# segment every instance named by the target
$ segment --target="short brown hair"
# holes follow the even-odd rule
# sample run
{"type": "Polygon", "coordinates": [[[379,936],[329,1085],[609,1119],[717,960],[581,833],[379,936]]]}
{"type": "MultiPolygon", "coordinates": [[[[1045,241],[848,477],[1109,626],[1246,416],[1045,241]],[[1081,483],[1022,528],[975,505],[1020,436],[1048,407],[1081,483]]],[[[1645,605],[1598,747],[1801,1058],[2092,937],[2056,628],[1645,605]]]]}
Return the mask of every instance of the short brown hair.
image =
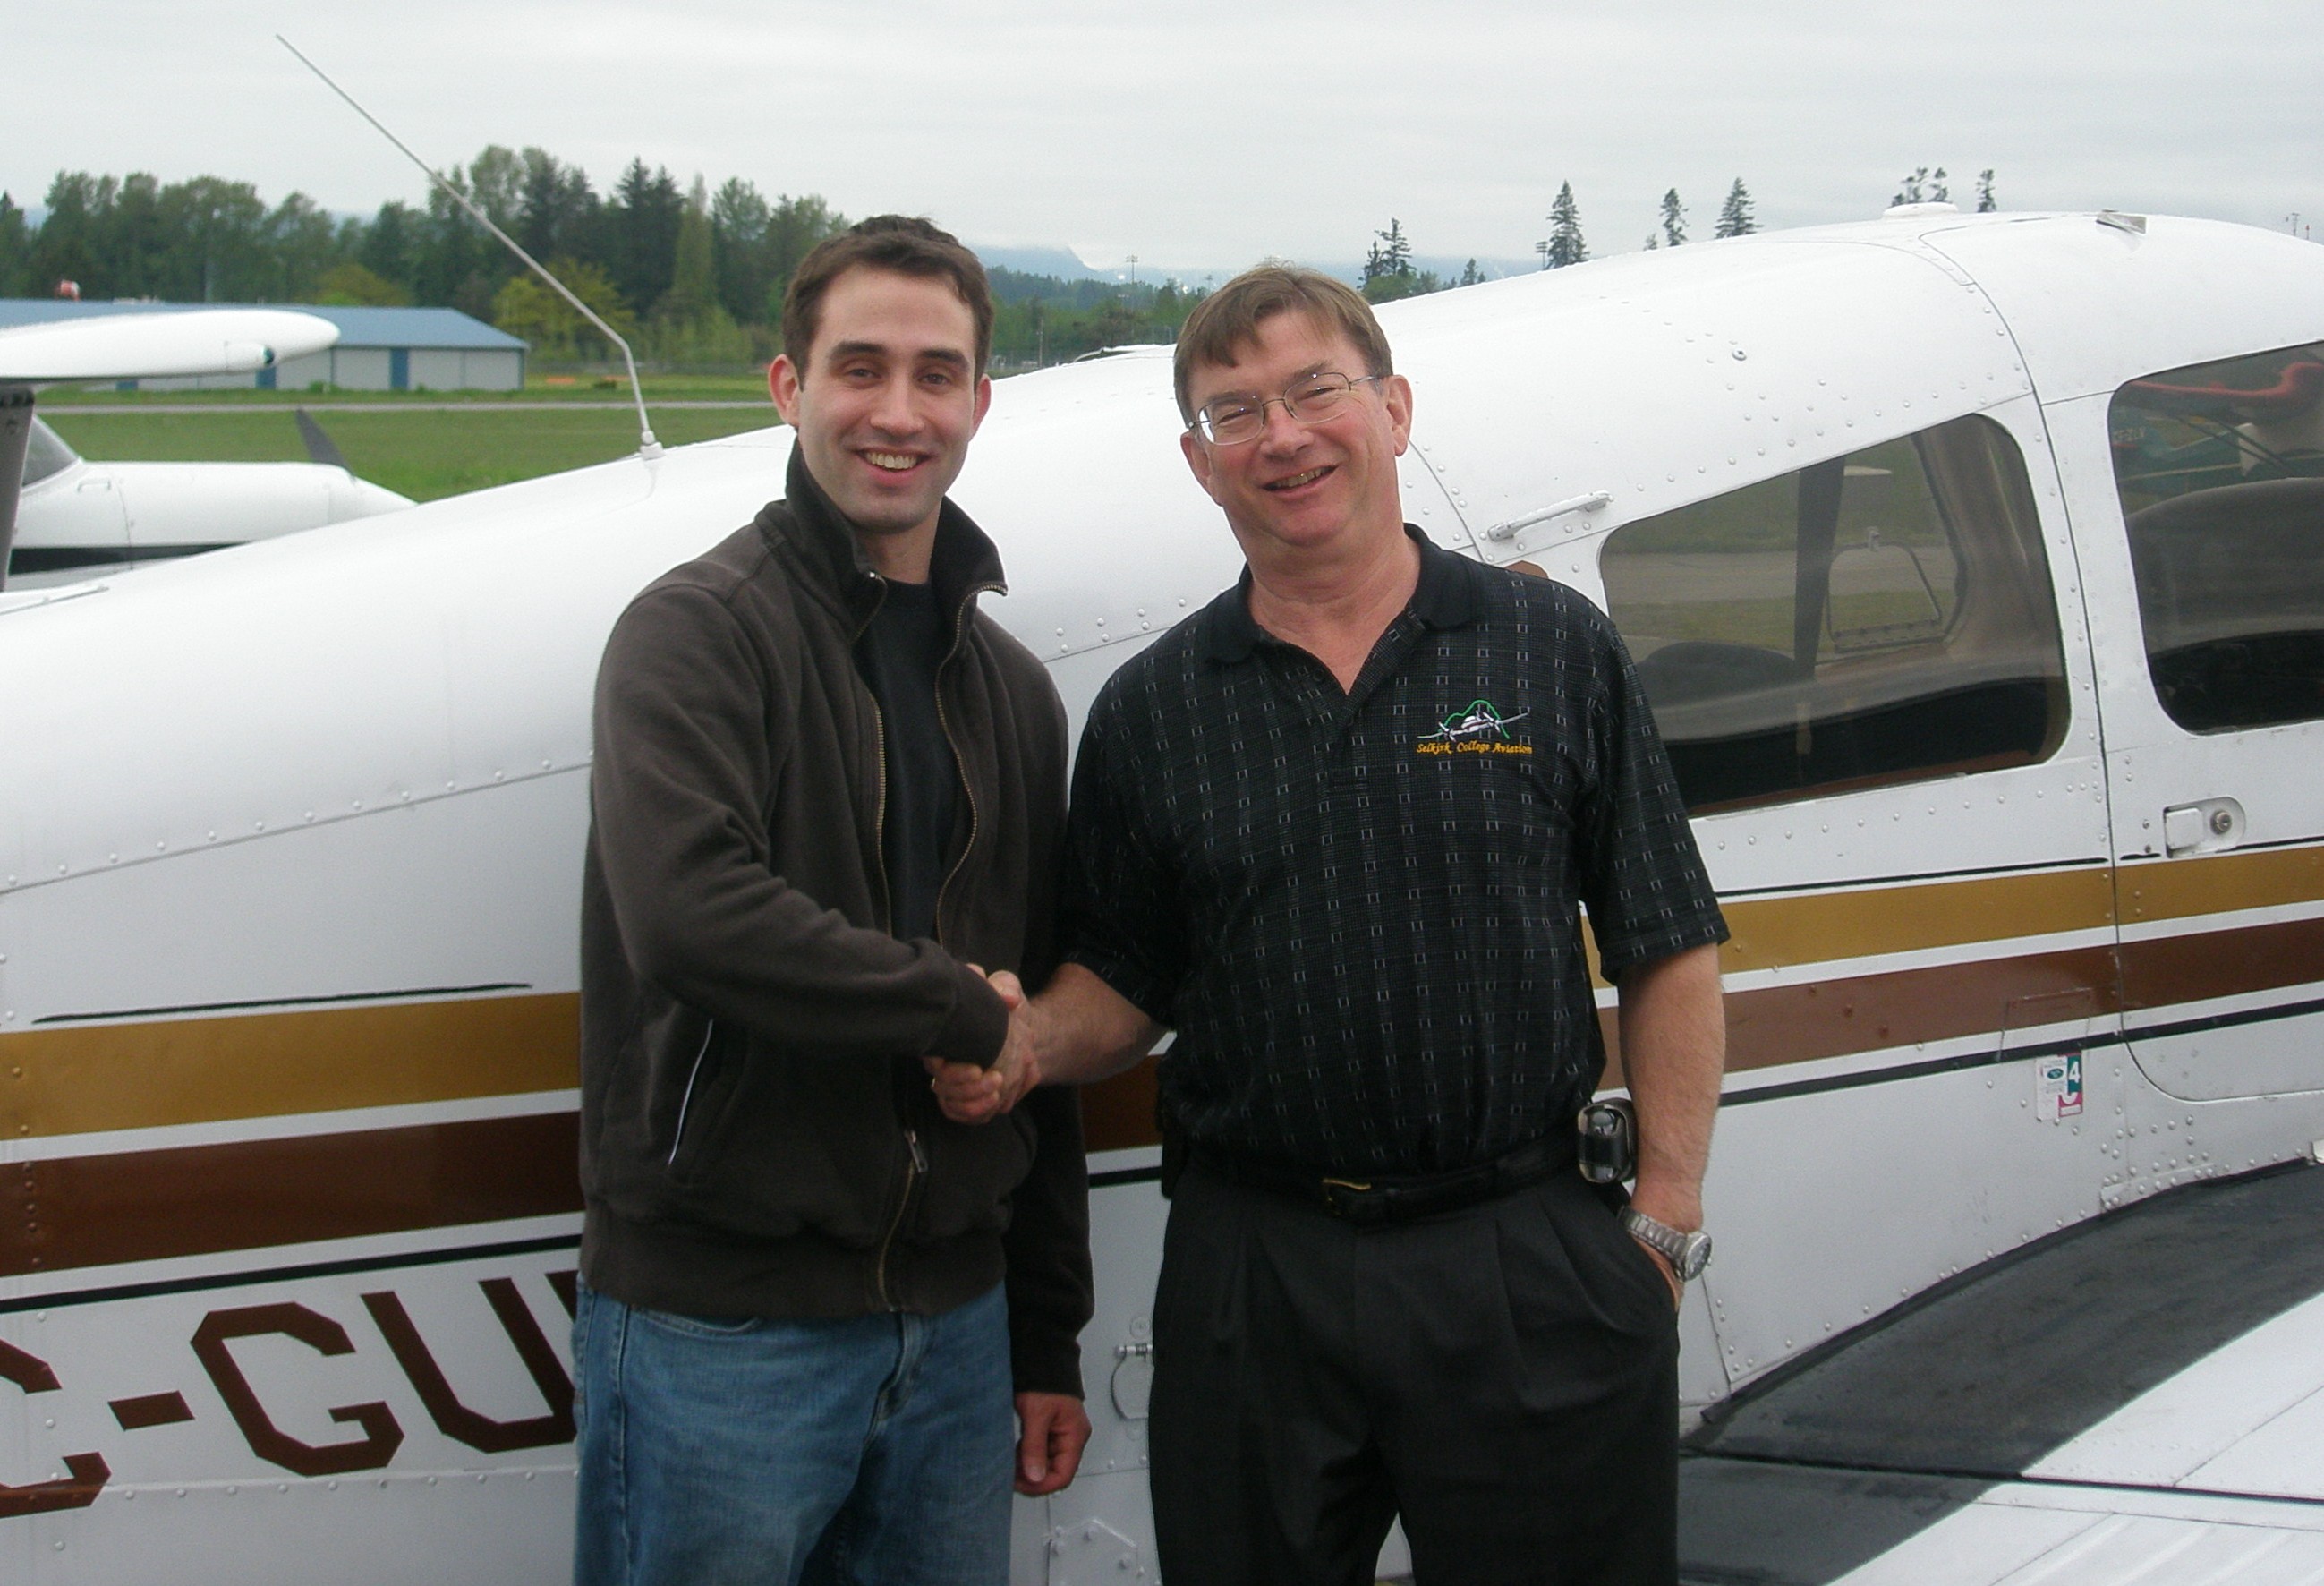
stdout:
{"type": "Polygon", "coordinates": [[[787,287],[780,318],[784,350],[802,370],[819,327],[821,304],[832,284],[848,270],[858,267],[882,270],[911,277],[947,281],[974,317],[974,373],[983,375],[989,358],[995,309],[986,272],[975,254],[927,218],[885,214],[863,220],[817,244],[800,263],[787,287]]]}
{"type": "Polygon", "coordinates": [[[1264,263],[1237,276],[1199,303],[1184,325],[1174,357],[1175,394],[1184,420],[1192,423],[1189,398],[1191,374],[1198,364],[1231,365],[1239,350],[1257,343],[1259,324],[1283,312],[1304,312],[1323,328],[1342,334],[1364,360],[1366,374],[1383,378],[1393,373],[1389,346],[1369,302],[1346,283],[1309,267],[1264,263]]]}

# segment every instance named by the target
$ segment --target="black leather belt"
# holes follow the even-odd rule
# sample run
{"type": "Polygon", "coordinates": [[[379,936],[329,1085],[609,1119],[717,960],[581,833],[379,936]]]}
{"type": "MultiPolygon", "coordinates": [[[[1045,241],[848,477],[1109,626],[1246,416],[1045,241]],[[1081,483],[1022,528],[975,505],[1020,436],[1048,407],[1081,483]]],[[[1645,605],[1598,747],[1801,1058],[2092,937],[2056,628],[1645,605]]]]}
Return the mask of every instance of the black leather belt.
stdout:
{"type": "Polygon", "coordinates": [[[1193,1157],[1207,1169],[1233,1183],[1316,1203],[1334,1215],[1358,1224],[1388,1223],[1445,1213],[1495,1199],[1536,1184],[1574,1163],[1574,1144],[1571,1138],[1546,1138],[1521,1147],[1485,1163],[1443,1174],[1422,1176],[1331,1176],[1292,1166],[1196,1147],[1193,1157]]]}

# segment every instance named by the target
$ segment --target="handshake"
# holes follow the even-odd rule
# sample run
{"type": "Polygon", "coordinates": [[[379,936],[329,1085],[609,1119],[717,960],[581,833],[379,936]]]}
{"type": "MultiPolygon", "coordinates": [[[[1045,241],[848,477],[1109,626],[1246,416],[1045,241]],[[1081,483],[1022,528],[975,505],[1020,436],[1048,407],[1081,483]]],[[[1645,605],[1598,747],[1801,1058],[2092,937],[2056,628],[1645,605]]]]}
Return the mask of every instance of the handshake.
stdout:
{"type": "Polygon", "coordinates": [[[1040,1017],[1015,973],[1004,970],[991,973],[987,977],[1010,1012],[1003,1050],[989,1067],[930,1056],[922,1060],[931,1077],[931,1086],[945,1116],[963,1124],[981,1124],[1011,1110],[1042,1079],[1038,1054],[1040,1017]]]}

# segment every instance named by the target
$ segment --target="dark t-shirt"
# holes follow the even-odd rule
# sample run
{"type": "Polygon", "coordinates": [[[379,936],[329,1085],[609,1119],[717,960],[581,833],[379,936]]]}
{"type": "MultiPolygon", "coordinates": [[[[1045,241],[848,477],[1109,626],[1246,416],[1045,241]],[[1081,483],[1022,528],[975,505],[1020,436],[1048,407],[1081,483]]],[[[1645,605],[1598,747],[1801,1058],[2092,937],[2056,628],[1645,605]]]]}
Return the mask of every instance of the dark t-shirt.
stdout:
{"type": "Polygon", "coordinates": [[[884,745],[885,783],[882,843],[891,913],[890,934],[904,940],[934,936],[936,904],[949,862],[958,784],[956,763],[938,712],[935,680],[951,636],[930,585],[889,581],[882,602],[855,646],[856,664],[881,708],[884,745]]]}
{"type": "Polygon", "coordinates": [[[1610,622],[1570,588],[1470,562],[1423,542],[1420,582],[1410,604],[1382,635],[1350,693],[1312,656],[1262,632],[1248,614],[1248,578],[1118,670],[1092,706],[1074,772],[1063,917],[1069,955],[1177,1034],[1159,1074],[1164,1105],[1196,1144],[1326,1172],[1416,1174],[1458,1169],[1564,1129],[1596,1083],[1604,1058],[1579,913],[1584,905],[1608,974],[1726,936],[1646,703],[1610,622]]]}

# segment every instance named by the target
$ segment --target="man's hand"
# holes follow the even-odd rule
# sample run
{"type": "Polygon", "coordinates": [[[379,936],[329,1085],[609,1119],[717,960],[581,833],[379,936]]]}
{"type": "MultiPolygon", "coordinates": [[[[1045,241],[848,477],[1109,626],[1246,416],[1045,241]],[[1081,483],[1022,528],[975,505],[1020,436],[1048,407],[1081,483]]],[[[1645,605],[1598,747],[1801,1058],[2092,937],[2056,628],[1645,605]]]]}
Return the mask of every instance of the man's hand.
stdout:
{"type": "Polygon", "coordinates": [[[1058,1491],[1072,1482],[1092,1429],[1081,1399],[1070,1396],[1038,1392],[1019,1392],[1014,1400],[1021,1427],[1014,1489],[1021,1495],[1038,1497],[1058,1491]]]}
{"type": "Polygon", "coordinates": [[[1662,1251],[1631,1236],[1639,1248],[1655,1264],[1663,1276],[1672,1293],[1674,1310],[1683,1307],[1684,1286],[1678,1277],[1672,1262],[1662,1251]]]}
{"type": "Polygon", "coordinates": [[[1036,1052],[1035,1026],[1038,1016],[1016,974],[1001,970],[988,977],[1010,1010],[1008,1032],[1001,1053],[990,1067],[929,1057],[923,1059],[942,1111],[955,1122],[979,1125],[1011,1110],[1023,1096],[1040,1083],[1040,1069],[1036,1052]]]}

